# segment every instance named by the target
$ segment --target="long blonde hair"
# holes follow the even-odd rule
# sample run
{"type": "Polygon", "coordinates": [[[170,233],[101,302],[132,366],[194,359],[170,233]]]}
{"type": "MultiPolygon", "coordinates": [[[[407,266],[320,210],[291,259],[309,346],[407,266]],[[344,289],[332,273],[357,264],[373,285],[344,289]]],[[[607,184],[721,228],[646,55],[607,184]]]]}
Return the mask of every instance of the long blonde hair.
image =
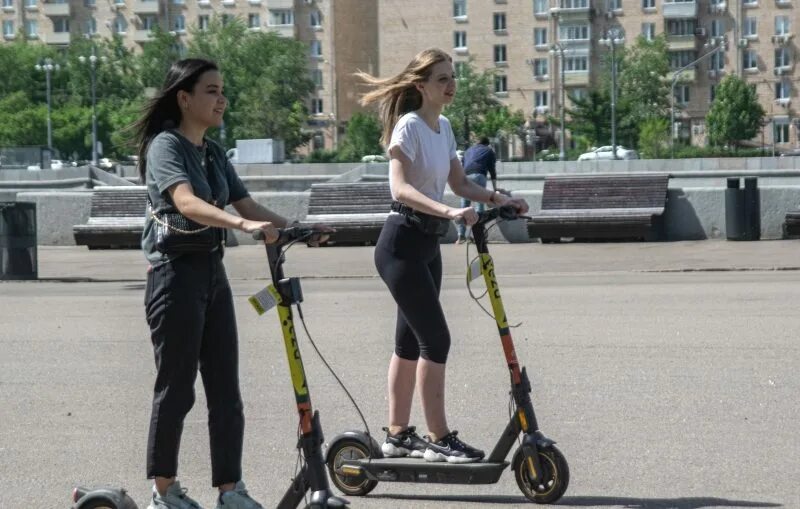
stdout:
{"type": "Polygon", "coordinates": [[[366,106],[377,103],[379,112],[383,127],[381,142],[385,145],[389,143],[394,126],[400,117],[405,113],[419,109],[422,105],[422,95],[416,87],[417,83],[425,81],[430,77],[434,65],[443,62],[452,62],[451,56],[439,48],[429,48],[417,54],[400,74],[390,78],[382,79],[363,72],[355,74],[374,89],[361,96],[360,104],[366,106]]]}

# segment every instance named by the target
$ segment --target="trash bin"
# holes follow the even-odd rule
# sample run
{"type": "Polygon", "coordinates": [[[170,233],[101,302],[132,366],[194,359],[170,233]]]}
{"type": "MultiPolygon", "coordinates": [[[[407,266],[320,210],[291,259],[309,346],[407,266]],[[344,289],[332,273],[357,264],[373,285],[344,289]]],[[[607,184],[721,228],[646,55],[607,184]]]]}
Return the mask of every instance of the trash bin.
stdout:
{"type": "Polygon", "coordinates": [[[726,240],[744,240],[744,197],[740,185],[740,178],[728,178],[725,194],[726,240]]]}
{"type": "Polygon", "coordinates": [[[758,188],[757,177],[745,177],[744,182],[743,204],[744,222],[744,232],[745,240],[760,240],[760,235],[761,231],[760,224],[760,191],[758,188]]]}
{"type": "Polygon", "coordinates": [[[37,246],[36,207],[33,203],[0,202],[0,280],[10,280],[37,279],[37,246]]]}

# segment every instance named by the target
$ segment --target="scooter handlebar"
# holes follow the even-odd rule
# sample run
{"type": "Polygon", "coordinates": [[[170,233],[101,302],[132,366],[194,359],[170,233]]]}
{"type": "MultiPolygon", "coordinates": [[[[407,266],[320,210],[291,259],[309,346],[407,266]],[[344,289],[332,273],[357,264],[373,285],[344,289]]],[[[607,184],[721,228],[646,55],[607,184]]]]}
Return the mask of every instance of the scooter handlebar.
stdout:
{"type": "MultiPolygon", "coordinates": [[[[489,209],[482,212],[478,212],[478,220],[475,224],[484,224],[495,219],[513,220],[527,217],[519,215],[517,209],[509,205],[489,209]]],[[[465,222],[462,216],[453,221],[458,225],[464,225],[465,222]]]]}
{"type": "MultiPolygon", "coordinates": [[[[316,234],[321,233],[310,227],[296,226],[280,229],[278,229],[279,233],[279,236],[274,245],[281,245],[286,244],[292,241],[308,239],[316,234]]],[[[263,241],[265,238],[265,234],[263,230],[255,230],[252,234],[253,239],[257,241],[263,241]]]]}

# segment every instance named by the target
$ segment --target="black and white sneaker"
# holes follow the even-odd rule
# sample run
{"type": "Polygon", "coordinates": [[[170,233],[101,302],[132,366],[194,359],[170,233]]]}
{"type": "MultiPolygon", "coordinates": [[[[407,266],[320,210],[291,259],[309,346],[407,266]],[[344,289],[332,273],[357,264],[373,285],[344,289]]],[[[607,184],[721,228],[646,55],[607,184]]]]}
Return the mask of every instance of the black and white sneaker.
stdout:
{"type": "Polygon", "coordinates": [[[484,452],[470,446],[458,439],[456,430],[449,433],[438,441],[429,443],[424,455],[425,460],[431,462],[468,463],[480,461],[485,456],[484,452]]]}
{"type": "Polygon", "coordinates": [[[429,445],[429,442],[421,438],[415,431],[416,427],[410,426],[405,430],[395,435],[390,435],[387,427],[382,429],[387,433],[387,437],[381,448],[385,457],[403,457],[407,456],[417,458],[422,458],[426,449],[429,445]]]}

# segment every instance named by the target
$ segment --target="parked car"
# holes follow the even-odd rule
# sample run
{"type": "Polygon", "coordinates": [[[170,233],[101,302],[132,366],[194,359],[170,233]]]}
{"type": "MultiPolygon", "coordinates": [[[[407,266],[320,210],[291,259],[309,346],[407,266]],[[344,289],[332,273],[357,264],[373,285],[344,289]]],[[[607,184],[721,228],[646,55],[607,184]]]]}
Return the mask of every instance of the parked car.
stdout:
{"type": "Polygon", "coordinates": [[[366,155],[361,158],[361,162],[387,162],[388,160],[384,155],[378,154],[374,154],[376,155],[366,155]]]}
{"type": "Polygon", "coordinates": [[[64,162],[61,160],[56,159],[52,159],[51,162],[51,169],[55,170],[59,170],[64,168],[66,166],[64,162]]]}
{"type": "Polygon", "coordinates": [[[117,163],[111,159],[109,158],[100,158],[98,161],[98,165],[100,168],[108,170],[115,169],[117,163]]]}
{"type": "MultiPolygon", "coordinates": [[[[610,160],[614,159],[611,146],[603,146],[598,148],[594,148],[588,152],[582,154],[578,157],[578,161],[589,160],[610,160]]],[[[616,148],[617,159],[624,159],[628,160],[633,159],[639,159],[639,155],[635,150],[627,149],[618,145],[616,148]]]]}
{"type": "Polygon", "coordinates": [[[227,158],[231,161],[230,162],[234,164],[238,162],[238,149],[236,148],[230,148],[226,153],[227,158]]]}

